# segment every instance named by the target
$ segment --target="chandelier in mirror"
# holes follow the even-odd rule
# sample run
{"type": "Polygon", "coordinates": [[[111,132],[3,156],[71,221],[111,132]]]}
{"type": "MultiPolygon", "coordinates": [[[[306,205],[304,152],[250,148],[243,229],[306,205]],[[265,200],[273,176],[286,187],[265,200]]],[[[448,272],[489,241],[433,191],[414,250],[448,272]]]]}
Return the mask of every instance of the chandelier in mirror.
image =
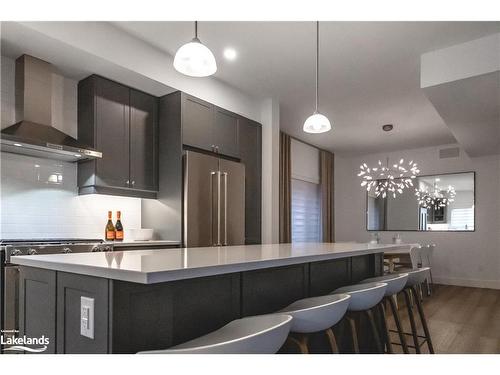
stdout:
{"type": "Polygon", "coordinates": [[[431,191],[427,188],[420,188],[415,190],[415,194],[417,198],[419,205],[424,208],[432,208],[437,209],[448,206],[451,203],[455,201],[456,191],[454,187],[450,185],[445,189],[439,188],[436,181],[433,187],[433,191],[431,191]]]}
{"type": "Polygon", "coordinates": [[[413,179],[415,179],[420,172],[417,164],[412,160],[406,164],[403,158],[397,163],[390,165],[389,162],[389,157],[386,161],[385,167],[379,159],[378,165],[374,167],[370,167],[365,163],[361,164],[358,176],[362,178],[361,186],[366,188],[369,193],[372,189],[377,197],[382,196],[383,199],[388,195],[392,195],[395,199],[398,193],[402,194],[404,189],[411,187],[413,187],[413,179]]]}

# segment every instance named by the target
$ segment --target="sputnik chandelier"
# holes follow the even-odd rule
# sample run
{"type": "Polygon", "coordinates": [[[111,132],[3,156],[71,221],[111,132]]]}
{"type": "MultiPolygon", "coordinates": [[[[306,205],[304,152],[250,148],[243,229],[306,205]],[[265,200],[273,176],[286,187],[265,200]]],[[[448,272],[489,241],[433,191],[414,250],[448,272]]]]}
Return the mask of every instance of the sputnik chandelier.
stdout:
{"type": "Polygon", "coordinates": [[[358,175],[362,179],[361,186],[366,188],[369,193],[373,189],[375,193],[376,197],[382,196],[383,199],[389,194],[396,198],[397,193],[402,194],[405,188],[413,187],[413,183],[412,180],[415,179],[420,171],[416,163],[412,160],[406,165],[404,159],[400,159],[399,163],[389,165],[389,158],[387,158],[385,167],[379,159],[378,166],[370,168],[366,163],[361,165],[358,175]]]}
{"type": "Polygon", "coordinates": [[[415,194],[417,197],[419,205],[424,208],[432,208],[437,209],[448,206],[452,202],[455,200],[456,192],[453,186],[449,185],[446,190],[442,190],[437,187],[437,182],[434,185],[434,190],[431,192],[425,188],[416,189],[415,194]]]}

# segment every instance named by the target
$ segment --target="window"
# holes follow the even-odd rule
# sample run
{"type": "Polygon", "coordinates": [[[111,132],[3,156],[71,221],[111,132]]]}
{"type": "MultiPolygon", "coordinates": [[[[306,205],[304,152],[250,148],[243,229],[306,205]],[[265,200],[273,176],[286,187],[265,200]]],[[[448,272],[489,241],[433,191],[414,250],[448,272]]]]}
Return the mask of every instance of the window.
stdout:
{"type": "Polygon", "coordinates": [[[321,199],[320,184],[319,161],[319,150],[316,148],[302,142],[292,139],[291,144],[291,238],[292,242],[321,242],[322,238],[321,229],[321,199]]]}
{"type": "Polygon", "coordinates": [[[451,214],[451,218],[449,228],[451,230],[474,230],[474,208],[473,207],[469,208],[452,209],[451,214]]]}
{"type": "Polygon", "coordinates": [[[319,184],[304,181],[297,179],[292,179],[291,183],[292,195],[291,203],[292,209],[291,215],[292,223],[292,242],[321,242],[321,203],[320,188],[319,184]]]}

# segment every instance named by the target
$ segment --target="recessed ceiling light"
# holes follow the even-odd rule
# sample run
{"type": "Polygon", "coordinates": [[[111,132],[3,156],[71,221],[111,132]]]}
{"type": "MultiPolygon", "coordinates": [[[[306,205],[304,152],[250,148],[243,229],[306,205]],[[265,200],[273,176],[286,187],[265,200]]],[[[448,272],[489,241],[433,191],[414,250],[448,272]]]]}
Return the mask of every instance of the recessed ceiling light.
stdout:
{"type": "Polygon", "coordinates": [[[386,124],[382,126],[382,129],[387,132],[392,130],[393,129],[393,125],[391,124],[386,124]]]}
{"type": "Polygon", "coordinates": [[[229,47],[225,49],[223,53],[225,58],[231,61],[236,59],[237,55],[237,53],[235,49],[229,47]]]}
{"type": "Polygon", "coordinates": [[[17,147],[22,147],[22,144],[16,143],[12,144],[17,147]]]}

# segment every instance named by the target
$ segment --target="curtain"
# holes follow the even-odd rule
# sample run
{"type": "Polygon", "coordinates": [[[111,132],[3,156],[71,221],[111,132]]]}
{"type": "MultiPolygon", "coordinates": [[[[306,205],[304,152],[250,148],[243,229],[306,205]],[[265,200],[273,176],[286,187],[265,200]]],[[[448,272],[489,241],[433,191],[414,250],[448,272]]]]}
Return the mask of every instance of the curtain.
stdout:
{"type": "Polygon", "coordinates": [[[320,150],[320,168],[321,198],[322,230],[322,236],[323,242],[334,242],[334,155],[328,151],[320,150]]]}
{"type": "Polygon", "coordinates": [[[279,239],[280,243],[291,243],[291,140],[290,136],[280,131],[280,156],[279,161],[280,165],[279,200],[279,239]]]}

